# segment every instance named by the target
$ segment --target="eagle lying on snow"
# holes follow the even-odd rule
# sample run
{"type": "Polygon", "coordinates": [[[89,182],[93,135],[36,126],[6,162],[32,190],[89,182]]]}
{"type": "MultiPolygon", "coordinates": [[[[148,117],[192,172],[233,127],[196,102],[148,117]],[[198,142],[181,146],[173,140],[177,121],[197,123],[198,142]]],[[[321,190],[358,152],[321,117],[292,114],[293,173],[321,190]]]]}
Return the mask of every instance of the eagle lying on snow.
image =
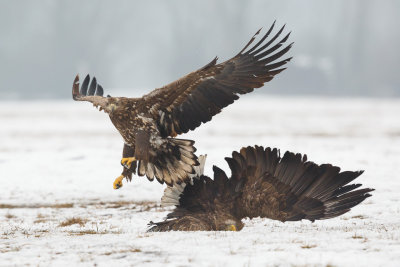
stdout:
{"type": "Polygon", "coordinates": [[[79,75],[74,79],[72,94],[74,100],[91,102],[95,106],[109,114],[110,119],[123,137],[124,145],[121,163],[124,167],[122,174],[114,181],[114,188],[121,188],[123,178],[132,179],[132,173],[138,172],[139,177],[146,175],[149,180],[157,179],[160,183],[164,182],[170,186],[188,181],[190,175],[195,173],[194,167],[200,165],[195,153],[194,141],[174,138],[180,134],[186,133],[209,121],[225,107],[237,100],[240,94],[246,94],[263,85],[286,68],[282,67],[292,58],[279,59],[290,50],[292,43],[280,49],[289,37],[290,33],[276,41],[283,31],[284,26],[271,38],[267,39],[270,35],[274,27],[275,22],[263,37],[253,46],[249,48],[261,30],[256,33],[242,50],[234,57],[217,65],[217,57],[202,68],[183,77],[178,80],[139,98],[113,97],[103,97],[103,90],[94,77],[89,86],[90,76],[87,76],[79,89],[79,75]]]}
{"type": "Polygon", "coordinates": [[[318,165],[307,160],[306,155],[296,154],[287,151],[281,159],[279,150],[254,146],[240,149],[240,153],[234,151],[231,158],[225,158],[232,172],[231,179],[223,171],[214,165],[214,180],[202,174],[206,157],[200,156],[201,165],[197,168],[197,174],[190,183],[184,183],[166,188],[162,200],[164,206],[173,205],[177,206],[167,217],[165,221],[156,223],[150,222],[151,227],[148,231],[198,231],[241,230],[244,225],[241,221],[245,217],[252,218],[257,217],[268,218],[281,221],[296,221],[304,219],[312,221],[332,218],[344,214],[367,198],[374,189],[367,188],[355,190],[362,184],[348,184],[364,172],[360,171],[346,171],[340,172],[340,168],[329,164],[318,165]]]}

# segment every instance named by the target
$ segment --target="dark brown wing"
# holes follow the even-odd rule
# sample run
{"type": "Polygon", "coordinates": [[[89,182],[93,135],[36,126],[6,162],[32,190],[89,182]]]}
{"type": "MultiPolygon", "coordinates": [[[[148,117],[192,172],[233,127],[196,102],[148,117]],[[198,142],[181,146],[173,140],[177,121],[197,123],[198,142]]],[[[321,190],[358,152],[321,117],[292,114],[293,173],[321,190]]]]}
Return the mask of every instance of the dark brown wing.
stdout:
{"type": "Polygon", "coordinates": [[[318,165],[307,160],[306,155],[296,154],[287,151],[281,159],[277,149],[264,148],[256,146],[241,149],[240,153],[234,152],[231,158],[226,159],[232,170],[232,179],[246,179],[241,195],[236,204],[239,210],[238,217],[265,217],[282,221],[293,221],[307,219],[311,221],[332,218],[345,213],[371,195],[367,194],[374,190],[367,188],[353,191],[362,184],[348,184],[360,175],[362,171],[355,172],[349,171],[340,172],[340,168],[329,164],[318,165]]]}
{"type": "Polygon", "coordinates": [[[240,153],[234,151],[231,158],[226,158],[232,173],[231,179],[227,177],[224,171],[214,166],[214,179],[201,175],[190,184],[182,184],[166,189],[162,200],[163,204],[171,204],[177,207],[167,215],[166,221],[152,224],[150,231],[188,230],[193,223],[200,222],[200,230],[221,230],[218,224],[223,224],[227,218],[235,221],[235,225],[241,229],[242,225],[239,219],[246,218],[263,217],[283,221],[295,221],[305,219],[313,221],[331,218],[344,214],[370,196],[369,192],[374,190],[369,188],[355,190],[362,184],[348,184],[363,173],[347,171],[340,173],[340,168],[329,164],[318,165],[307,160],[305,155],[288,152],[281,158],[278,149],[265,148],[256,146],[241,149],[240,153]]]}
{"type": "Polygon", "coordinates": [[[184,216],[179,217],[172,220],[166,220],[162,222],[156,222],[158,223],[151,222],[149,223],[150,229],[149,227],[148,232],[154,232],[177,231],[210,231],[214,230],[209,222],[209,214],[191,214],[187,212],[184,216]]]}
{"type": "MultiPolygon", "coordinates": [[[[243,225],[238,218],[234,216],[234,208],[235,200],[238,195],[233,191],[225,191],[229,186],[225,187],[220,185],[207,176],[201,175],[188,184],[174,185],[175,189],[170,187],[166,189],[162,201],[163,207],[166,202],[175,203],[176,207],[172,212],[168,214],[165,221],[156,223],[150,223],[151,228],[148,231],[206,231],[227,230],[226,226],[231,224],[235,226],[237,230],[241,230],[243,225]]],[[[217,175],[222,175],[226,177],[225,173],[221,172],[217,175]]],[[[230,180],[226,178],[228,185],[230,180]]],[[[230,188],[234,188],[232,185],[230,188]]]]}
{"type": "Polygon", "coordinates": [[[161,88],[155,90],[149,94],[144,96],[143,108],[144,110],[150,107],[150,113],[155,117],[158,122],[161,134],[165,137],[185,133],[211,120],[213,116],[220,112],[225,107],[232,103],[240,97],[238,95],[251,92],[256,88],[262,87],[267,82],[273,79],[273,77],[286,68],[280,68],[287,63],[292,58],[287,58],[282,60],[276,61],[288,52],[292,45],[292,43],[280,50],[279,49],[288,40],[290,33],[277,42],[275,42],[284,30],[283,26],[270,40],[266,40],[271,33],[274,27],[275,22],[263,37],[252,47],[246,51],[260,31],[257,32],[243,49],[234,57],[220,64],[216,64],[217,58],[202,68],[185,76],[178,80],[161,88]]]}
{"type": "Polygon", "coordinates": [[[217,197],[213,180],[206,176],[202,175],[193,180],[193,184],[186,184],[176,185],[166,188],[162,201],[162,205],[165,206],[165,202],[176,203],[176,207],[172,212],[168,214],[164,222],[150,223],[151,228],[148,231],[207,231],[216,230],[214,221],[219,212],[215,204],[215,199],[217,197]]]}

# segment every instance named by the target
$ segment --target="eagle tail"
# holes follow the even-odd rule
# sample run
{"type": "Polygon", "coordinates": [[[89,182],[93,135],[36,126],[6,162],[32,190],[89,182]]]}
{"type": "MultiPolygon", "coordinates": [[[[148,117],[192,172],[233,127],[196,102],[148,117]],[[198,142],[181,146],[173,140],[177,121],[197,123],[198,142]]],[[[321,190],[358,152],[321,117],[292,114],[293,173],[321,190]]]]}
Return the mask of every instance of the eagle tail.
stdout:
{"type": "MultiPolygon", "coordinates": [[[[173,206],[178,206],[179,204],[180,197],[184,190],[187,184],[186,183],[182,183],[180,184],[176,184],[173,186],[167,186],[164,191],[164,193],[161,199],[161,205],[162,207],[173,206]]],[[[200,156],[199,156],[198,160],[200,164],[198,166],[194,166],[195,173],[190,175],[189,174],[190,178],[189,184],[193,184],[193,179],[197,179],[203,175],[204,171],[204,167],[207,155],[202,155],[200,156]]]]}
{"type": "Polygon", "coordinates": [[[147,161],[143,160],[139,160],[138,171],[139,176],[143,176],[146,175],[148,179],[152,181],[155,177],[161,184],[165,182],[167,185],[171,186],[174,184],[180,184],[189,181],[192,175],[196,173],[195,167],[199,165],[198,159],[195,154],[196,150],[193,140],[170,138],[167,139],[164,149],[160,150],[156,156],[147,161]]]}

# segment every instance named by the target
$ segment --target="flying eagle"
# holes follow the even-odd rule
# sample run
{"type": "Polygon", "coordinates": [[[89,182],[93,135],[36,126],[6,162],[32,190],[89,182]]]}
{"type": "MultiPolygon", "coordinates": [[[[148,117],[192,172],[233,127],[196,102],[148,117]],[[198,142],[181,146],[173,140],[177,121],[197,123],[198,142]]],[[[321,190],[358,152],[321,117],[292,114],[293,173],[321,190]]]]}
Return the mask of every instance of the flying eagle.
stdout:
{"type": "Polygon", "coordinates": [[[257,146],[243,148],[239,152],[233,152],[231,158],[225,158],[232,172],[231,178],[228,178],[224,171],[217,167],[213,167],[214,179],[204,176],[202,170],[205,158],[199,157],[202,164],[197,168],[197,174],[191,183],[184,183],[166,188],[162,200],[162,206],[175,205],[175,209],[167,215],[166,221],[156,223],[150,222],[151,227],[148,231],[200,231],[241,230],[244,225],[241,221],[245,217],[252,218],[257,217],[268,218],[281,221],[298,221],[304,219],[312,221],[332,218],[344,214],[370,196],[369,192],[375,190],[370,188],[358,189],[362,184],[348,184],[364,172],[360,171],[346,171],[340,172],[340,168],[329,164],[318,165],[307,160],[307,156],[286,152],[281,159],[279,150],[257,146]]]}
{"type": "Polygon", "coordinates": [[[282,48],[288,39],[290,34],[285,35],[282,39],[277,40],[284,30],[284,25],[276,34],[271,35],[275,22],[265,34],[254,46],[250,47],[261,29],[256,33],[242,50],[234,57],[217,65],[217,57],[203,67],[161,88],[156,89],[140,98],[134,98],[103,96],[104,91],[101,85],[97,84],[96,77],[91,80],[88,74],[80,87],[78,74],[74,80],[72,92],[73,99],[77,101],[88,101],[108,114],[112,122],[122,136],[124,141],[122,160],[123,172],[114,182],[114,189],[121,188],[123,178],[132,179],[132,173],[145,176],[150,180],[156,179],[161,183],[165,182],[169,186],[188,181],[190,174],[194,174],[194,169],[199,163],[195,153],[194,141],[174,138],[178,135],[188,132],[209,121],[225,107],[237,100],[241,94],[252,92],[256,88],[261,87],[286,68],[282,67],[292,58],[280,59],[291,49],[292,43],[282,48]]]}

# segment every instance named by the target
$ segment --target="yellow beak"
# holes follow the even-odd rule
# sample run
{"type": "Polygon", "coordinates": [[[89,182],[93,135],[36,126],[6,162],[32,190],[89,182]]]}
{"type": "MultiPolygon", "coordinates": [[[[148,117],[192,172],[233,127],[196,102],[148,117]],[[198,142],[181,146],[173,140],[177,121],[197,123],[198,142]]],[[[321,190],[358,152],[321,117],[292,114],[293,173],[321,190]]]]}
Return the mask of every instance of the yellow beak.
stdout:
{"type": "Polygon", "coordinates": [[[230,231],[237,231],[236,226],[232,224],[230,225],[229,225],[227,230],[230,231]]]}

